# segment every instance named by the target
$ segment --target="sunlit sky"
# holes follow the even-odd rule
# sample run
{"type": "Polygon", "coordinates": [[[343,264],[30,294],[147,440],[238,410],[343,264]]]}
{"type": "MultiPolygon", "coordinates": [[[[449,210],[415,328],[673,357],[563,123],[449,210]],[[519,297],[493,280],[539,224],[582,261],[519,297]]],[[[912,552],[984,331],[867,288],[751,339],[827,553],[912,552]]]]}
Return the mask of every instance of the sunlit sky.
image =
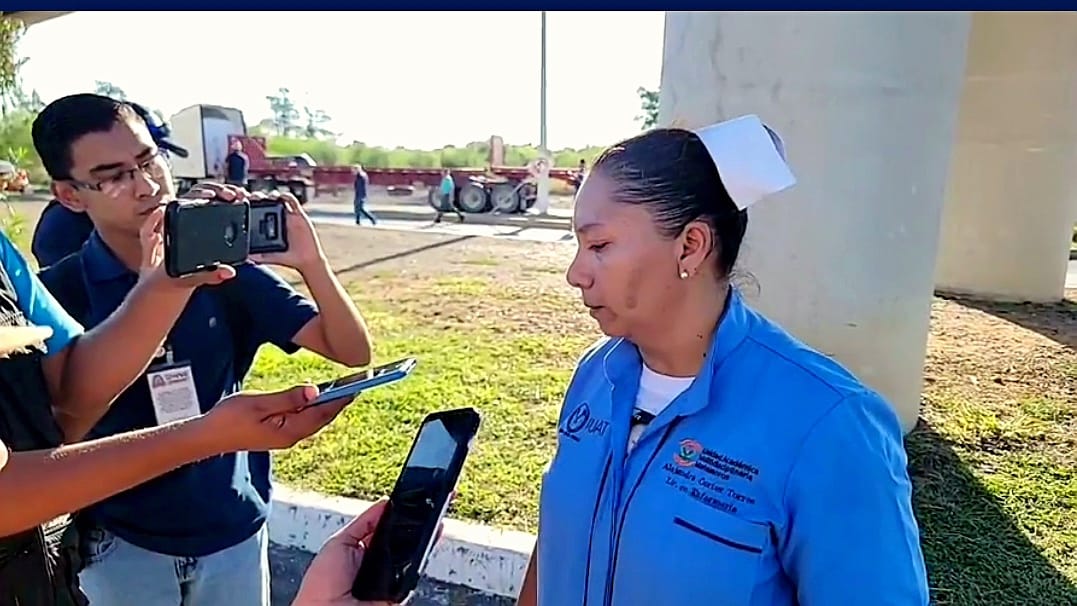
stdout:
{"type": "MultiPolygon", "coordinates": [[[[270,116],[266,97],[282,86],[290,88],[297,103],[323,110],[333,117],[329,127],[345,141],[358,140],[375,145],[432,148],[501,136],[510,144],[539,142],[540,14],[533,12],[78,12],[30,27],[19,46],[22,55],[29,58],[21,73],[26,89],[36,89],[45,102],[73,92],[93,91],[95,80],[109,81],[123,89],[129,98],[161,111],[166,116],[192,104],[209,103],[240,108],[250,125],[270,116]]],[[[637,87],[656,88],[660,77],[663,27],[663,12],[549,12],[547,18],[548,143],[551,149],[608,144],[639,131],[637,87]]]]}

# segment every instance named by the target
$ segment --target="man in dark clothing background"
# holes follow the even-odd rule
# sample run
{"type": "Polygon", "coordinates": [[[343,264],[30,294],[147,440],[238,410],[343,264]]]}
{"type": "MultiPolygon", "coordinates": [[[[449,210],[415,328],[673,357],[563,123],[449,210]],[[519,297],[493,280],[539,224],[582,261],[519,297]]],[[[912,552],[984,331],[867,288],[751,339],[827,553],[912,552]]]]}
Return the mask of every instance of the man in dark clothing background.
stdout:
{"type": "Polygon", "coordinates": [[[242,143],[238,140],[233,142],[230,153],[225,158],[225,169],[224,180],[226,184],[232,185],[243,188],[247,188],[249,166],[250,164],[248,156],[243,152],[242,143]]]}
{"type": "Polygon", "coordinates": [[[354,183],[354,205],[355,221],[357,225],[361,225],[361,217],[367,217],[373,226],[377,223],[376,217],[365,208],[368,194],[367,192],[369,181],[368,176],[363,169],[361,165],[356,165],[356,173],[354,183]]]}
{"type": "Polygon", "coordinates": [[[31,246],[32,253],[41,268],[47,267],[80,249],[93,231],[93,223],[85,213],[77,213],[65,207],[54,198],[48,203],[40,216],[33,235],[31,246]]]}

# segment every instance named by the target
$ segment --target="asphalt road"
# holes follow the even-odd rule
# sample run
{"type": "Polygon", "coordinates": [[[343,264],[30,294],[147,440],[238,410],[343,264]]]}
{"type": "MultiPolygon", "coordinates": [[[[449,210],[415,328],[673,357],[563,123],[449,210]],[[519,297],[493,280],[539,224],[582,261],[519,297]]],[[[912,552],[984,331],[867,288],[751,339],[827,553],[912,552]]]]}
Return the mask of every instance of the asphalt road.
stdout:
{"type": "MultiPolygon", "coordinates": [[[[395,219],[380,219],[374,229],[385,229],[414,231],[462,236],[480,236],[556,243],[571,243],[575,241],[572,233],[565,229],[542,227],[531,227],[472,223],[468,222],[459,223],[451,215],[438,224],[426,221],[395,219]]],[[[308,214],[315,223],[342,225],[355,225],[354,219],[347,215],[310,210],[308,214]]],[[[364,221],[363,228],[371,228],[370,224],[364,221]]]]}
{"type": "MultiPolygon", "coordinates": [[[[289,606],[298,589],[302,575],[313,556],[300,550],[270,544],[270,562],[272,574],[272,606],[289,606]]],[[[464,588],[448,585],[425,579],[421,584],[409,602],[409,606],[511,606],[515,601],[506,598],[484,594],[464,588]]]]}

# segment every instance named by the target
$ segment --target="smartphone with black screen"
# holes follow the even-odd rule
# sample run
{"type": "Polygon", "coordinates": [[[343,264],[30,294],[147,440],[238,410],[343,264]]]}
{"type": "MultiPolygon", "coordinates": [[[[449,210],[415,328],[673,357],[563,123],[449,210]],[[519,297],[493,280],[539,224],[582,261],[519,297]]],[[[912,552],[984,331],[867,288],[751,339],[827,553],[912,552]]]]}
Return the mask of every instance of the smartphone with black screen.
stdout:
{"type": "Polygon", "coordinates": [[[250,202],[250,210],[249,223],[250,239],[249,252],[253,254],[283,252],[288,251],[287,223],[287,208],[282,200],[256,200],[250,202]]]}
{"type": "Polygon", "coordinates": [[[166,205],[163,224],[164,248],[164,263],[167,275],[176,278],[214,269],[220,265],[234,265],[245,261],[249,254],[249,205],[245,202],[228,202],[209,200],[173,200],[166,205]]]}
{"type": "Polygon", "coordinates": [[[424,419],[390,496],[389,501],[370,542],[352,588],[352,596],[361,601],[403,603],[415,589],[434,542],[435,534],[448,506],[449,497],[456,486],[481,420],[479,413],[471,407],[432,413],[424,419]]]}

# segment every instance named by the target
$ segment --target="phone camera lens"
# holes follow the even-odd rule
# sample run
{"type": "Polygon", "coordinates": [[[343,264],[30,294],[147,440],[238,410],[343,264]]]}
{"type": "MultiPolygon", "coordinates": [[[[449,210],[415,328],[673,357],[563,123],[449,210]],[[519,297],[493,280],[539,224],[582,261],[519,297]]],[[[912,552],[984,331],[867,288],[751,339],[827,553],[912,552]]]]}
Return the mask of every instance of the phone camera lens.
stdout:
{"type": "Polygon", "coordinates": [[[237,229],[234,223],[230,223],[225,227],[224,234],[224,238],[225,242],[228,246],[232,246],[235,242],[237,234],[237,229]]]}
{"type": "Polygon", "coordinates": [[[268,215],[265,219],[263,234],[269,239],[276,239],[277,235],[277,219],[276,215],[268,215]]]}

